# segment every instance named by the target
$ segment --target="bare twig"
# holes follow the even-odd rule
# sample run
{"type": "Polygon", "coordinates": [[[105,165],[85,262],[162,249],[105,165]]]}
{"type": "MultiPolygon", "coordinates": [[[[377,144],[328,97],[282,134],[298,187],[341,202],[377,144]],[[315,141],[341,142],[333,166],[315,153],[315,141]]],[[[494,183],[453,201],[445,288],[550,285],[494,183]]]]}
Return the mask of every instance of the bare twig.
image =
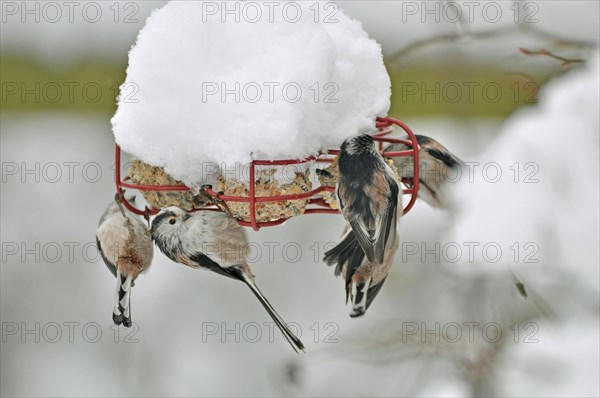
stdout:
{"type": "Polygon", "coordinates": [[[581,49],[592,48],[595,44],[591,42],[567,39],[556,34],[542,30],[539,28],[529,25],[509,25],[486,31],[468,31],[463,29],[459,32],[450,34],[439,35],[415,42],[400,50],[388,58],[389,64],[396,64],[414,52],[432,45],[443,43],[451,43],[460,41],[466,38],[475,39],[487,39],[520,32],[544,40],[552,41],[554,45],[581,49]]]}
{"type": "Polygon", "coordinates": [[[537,51],[528,50],[524,48],[520,48],[519,50],[522,54],[527,55],[541,55],[545,56],[561,61],[561,68],[565,69],[574,64],[581,63],[585,63],[585,59],[571,59],[560,56],[555,54],[544,48],[537,51]]]}

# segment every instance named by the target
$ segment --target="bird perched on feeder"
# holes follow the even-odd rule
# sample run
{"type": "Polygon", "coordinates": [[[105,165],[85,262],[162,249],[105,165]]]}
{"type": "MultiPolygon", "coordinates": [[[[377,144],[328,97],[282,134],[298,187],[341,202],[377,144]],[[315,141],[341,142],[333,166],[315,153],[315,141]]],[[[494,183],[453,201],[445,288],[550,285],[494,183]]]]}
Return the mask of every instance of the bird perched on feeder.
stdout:
{"type": "Polygon", "coordinates": [[[341,275],[344,280],[346,295],[346,302],[351,301],[352,308],[350,316],[357,317],[364,314],[381,289],[388,275],[399,245],[398,233],[395,235],[395,239],[386,246],[383,262],[381,264],[370,261],[366,257],[353,232],[347,224],[344,238],[341,244],[325,254],[324,261],[331,266],[335,264],[335,276],[341,275]]]}
{"type": "Polygon", "coordinates": [[[235,219],[221,212],[201,211],[190,214],[177,207],[168,207],[160,212],[152,222],[151,234],[153,239],[161,251],[173,261],[193,268],[210,270],[224,276],[244,282],[251,290],[258,299],[277,325],[286,339],[296,352],[304,349],[303,344],[288,327],[256,285],[251,271],[246,259],[248,251],[248,242],[245,230],[239,225],[235,219]]]}
{"type": "Polygon", "coordinates": [[[329,265],[337,264],[335,272],[336,276],[342,274],[345,280],[346,298],[351,300],[352,308],[351,316],[356,317],[364,314],[381,288],[388,274],[398,246],[397,226],[399,201],[401,206],[401,197],[395,175],[392,170],[377,151],[372,136],[362,134],[348,139],[342,144],[338,160],[339,177],[337,187],[337,194],[342,213],[349,224],[342,240],[337,246],[325,253],[324,261],[329,265]]]}
{"type": "Polygon", "coordinates": [[[337,194],[342,214],[349,224],[358,242],[362,248],[368,260],[379,264],[383,263],[385,248],[388,242],[393,242],[396,234],[397,211],[399,198],[399,187],[394,173],[376,149],[373,136],[362,134],[345,140],[341,147],[338,159],[338,168],[339,176],[337,186],[337,194]]]}
{"type": "MultiPolygon", "coordinates": [[[[130,301],[131,297],[131,290],[138,275],[148,269],[152,261],[153,255],[153,247],[150,232],[141,217],[122,207],[120,194],[116,196],[116,201],[107,208],[100,220],[97,231],[96,238],[97,247],[107,267],[117,279],[117,284],[114,299],[113,320],[116,325],[122,324],[126,327],[132,326],[130,301]]],[[[128,202],[134,203],[136,197],[131,197],[128,202]]]]}
{"type": "MultiPolygon", "coordinates": [[[[444,209],[449,207],[449,199],[445,192],[445,183],[448,181],[450,172],[457,173],[464,164],[459,158],[454,155],[446,148],[437,141],[429,137],[421,135],[415,135],[420,148],[419,153],[419,185],[418,197],[434,208],[444,209]]],[[[412,156],[392,157],[393,161],[403,182],[410,186],[414,183],[414,165],[412,156]]],[[[387,146],[384,150],[384,157],[386,152],[392,152],[410,150],[411,147],[402,143],[395,143],[387,146]]]]}

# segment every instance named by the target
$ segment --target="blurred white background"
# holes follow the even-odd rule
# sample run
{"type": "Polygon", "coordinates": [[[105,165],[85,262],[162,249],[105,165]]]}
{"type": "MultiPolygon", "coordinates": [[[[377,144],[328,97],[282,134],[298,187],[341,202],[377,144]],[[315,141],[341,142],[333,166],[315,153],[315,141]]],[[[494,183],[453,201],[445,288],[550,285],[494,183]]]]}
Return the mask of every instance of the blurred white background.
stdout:
{"type": "Polygon", "coordinates": [[[57,21],[46,2],[2,2],[1,48],[2,70],[1,154],[2,158],[1,225],[2,238],[0,395],[4,396],[599,396],[598,181],[598,71],[593,50],[599,37],[599,5],[596,1],[492,2],[502,9],[502,18],[494,22],[482,13],[484,2],[478,3],[472,22],[450,22],[440,13],[447,2],[351,1],[338,3],[382,45],[395,87],[391,115],[404,120],[415,132],[432,136],[465,161],[478,162],[473,185],[464,180],[452,187],[463,204],[456,212],[433,211],[420,201],[401,223],[402,246],[387,282],[366,316],[350,320],[341,282],[321,260],[327,243],[336,242],[344,224],[340,216],[311,216],[289,220],[284,226],[249,233],[257,258],[253,267],[259,285],[287,322],[296,322],[307,352],[296,356],[278,333],[270,342],[267,315],[244,286],[214,274],[187,269],[169,261],[157,249],[151,270],[138,279],[132,296],[133,330],[115,328],[110,317],[115,282],[95,251],[95,230],[99,217],[114,195],[114,139],[110,130],[115,91],[124,76],[127,53],[148,14],[165,2],[76,2],[72,23],[64,3],[56,3],[63,14],[57,21]],[[404,82],[467,81],[480,81],[517,72],[541,89],[540,104],[529,104],[505,90],[499,103],[462,101],[459,105],[416,95],[407,101],[397,89],[404,82]],[[54,82],[75,82],[75,100],[52,102],[43,87],[54,82]],[[538,50],[543,47],[563,57],[586,60],[561,69],[561,61],[545,56],[524,56],[517,49],[538,50]],[[495,161],[502,172],[501,189],[494,191],[481,166],[495,161]],[[90,82],[103,89],[96,103],[81,91],[90,82]],[[500,258],[482,253],[481,246],[492,243],[503,249],[500,258]],[[508,29],[490,37],[473,35],[503,27],[508,29]],[[395,57],[402,50],[425,39],[432,41],[395,57]],[[459,258],[442,248],[458,246],[463,250],[459,258]],[[467,244],[479,243],[470,262],[467,244]],[[97,22],[88,21],[98,6],[102,13],[97,22]],[[515,281],[523,282],[528,297],[520,294],[515,281]],[[521,23],[526,14],[538,21],[528,25],[521,23]],[[514,22],[514,7],[520,10],[519,23],[514,22]],[[535,182],[524,186],[527,175],[535,182]]]}

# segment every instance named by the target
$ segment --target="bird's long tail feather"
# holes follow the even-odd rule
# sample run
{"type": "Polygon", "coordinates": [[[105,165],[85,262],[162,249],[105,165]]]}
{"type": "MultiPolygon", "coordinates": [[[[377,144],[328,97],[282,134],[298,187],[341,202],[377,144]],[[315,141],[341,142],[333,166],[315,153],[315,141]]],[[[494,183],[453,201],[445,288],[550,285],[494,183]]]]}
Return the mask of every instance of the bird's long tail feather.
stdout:
{"type": "Polygon", "coordinates": [[[352,307],[350,315],[352,318],[364,315],[376,296],[377,296],[383,285],[386,279],[385,278],[376,284],[372,284],[372,278],[367,278],[369,279],[357,284],[351,281],[347,286],[347,294],[349,294],[352,307]]]}
{"type": "Polygon", "coordinates": [[[121,273],[117,271],[117,284],[115,292],[113,315],[113,322],[117,325],[123,324],[126,328],[132,326],[130,308],[130,302],[132,283],[132,277],[121,273]]]}
{"type": "Polygon", "coordinates": [[[243,282],[245,282],[255,295],[269,314],[293,349],[297,352],[304,351],[304,345],[300,340],[289,328],[283,319],[278,314],[253,281],[252,277],[242,272],[241,274],[243,282]]]}

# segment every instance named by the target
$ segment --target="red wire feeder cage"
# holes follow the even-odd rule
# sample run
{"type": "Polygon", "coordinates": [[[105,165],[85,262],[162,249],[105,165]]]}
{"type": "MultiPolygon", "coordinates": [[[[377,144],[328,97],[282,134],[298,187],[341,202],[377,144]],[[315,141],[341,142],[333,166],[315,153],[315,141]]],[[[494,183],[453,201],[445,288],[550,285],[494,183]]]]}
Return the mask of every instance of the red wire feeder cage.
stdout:
{"type": "MultiPolygon", "coordinates": [[[[332,209],[319,194],[323,192],[335,192],[335,187],[320,186],[308,192],[297,194],[260,197],[255,196],[255,166],[283,166],[308,163],[314,161],[318,163],[332,163],[339,153],[339,149],[332,149],[318,156],[311,156],[304,159],[262,160],[255,160],[251,162],[249,170],[249,196],[229,196],[218,193],[205,186],[204,191],[214,199],[218,199],[225,202],[240,202],[249,203],[250,209],[250,221],[237,220],[241,226],[251,227],[256,231],[263,227],[279,225],[285,222],[288,218],[265,222],[256,222],[256,203],[307,199],[308,201],[304,214],[340,214],[339,210],[332,209]]],[[[419,147],[415,135],[407,125],[396,119],[389,117],[377,118],[376,126],[380,132],[373,136],[379,147],[379,151],[387,158],[413,156],[413,167],[414,173],[411,184],[404,188],[402,193],[411,195],[410,200],[403,210],[403,214],[409,213],[415,202],[419,188],[419,147]],[[396,152],[383,152],[384,143],[402,143],[408,146],[412,149],[396,152]],[[394,125],[399,126],[408,134],[408,139],[391,138],[385,137],[392,133],[394,125]]],[[[140,215],[156,215],[161,209],[147,208],[143,211],[136,208],[126,200],[123,194],[125,188],[143,191],[187,191],[191,189],[184,185],[145,185],[129,182],[129,175],[122,180],[120,171],[121,157],[120,147],[116,144],[115,153],[115,178],[117,193],[121,195],[123,205],[131,211],[140,215]]],[[[219,210],[213,207],[205,207],[192,210],[219,210]]]]}

